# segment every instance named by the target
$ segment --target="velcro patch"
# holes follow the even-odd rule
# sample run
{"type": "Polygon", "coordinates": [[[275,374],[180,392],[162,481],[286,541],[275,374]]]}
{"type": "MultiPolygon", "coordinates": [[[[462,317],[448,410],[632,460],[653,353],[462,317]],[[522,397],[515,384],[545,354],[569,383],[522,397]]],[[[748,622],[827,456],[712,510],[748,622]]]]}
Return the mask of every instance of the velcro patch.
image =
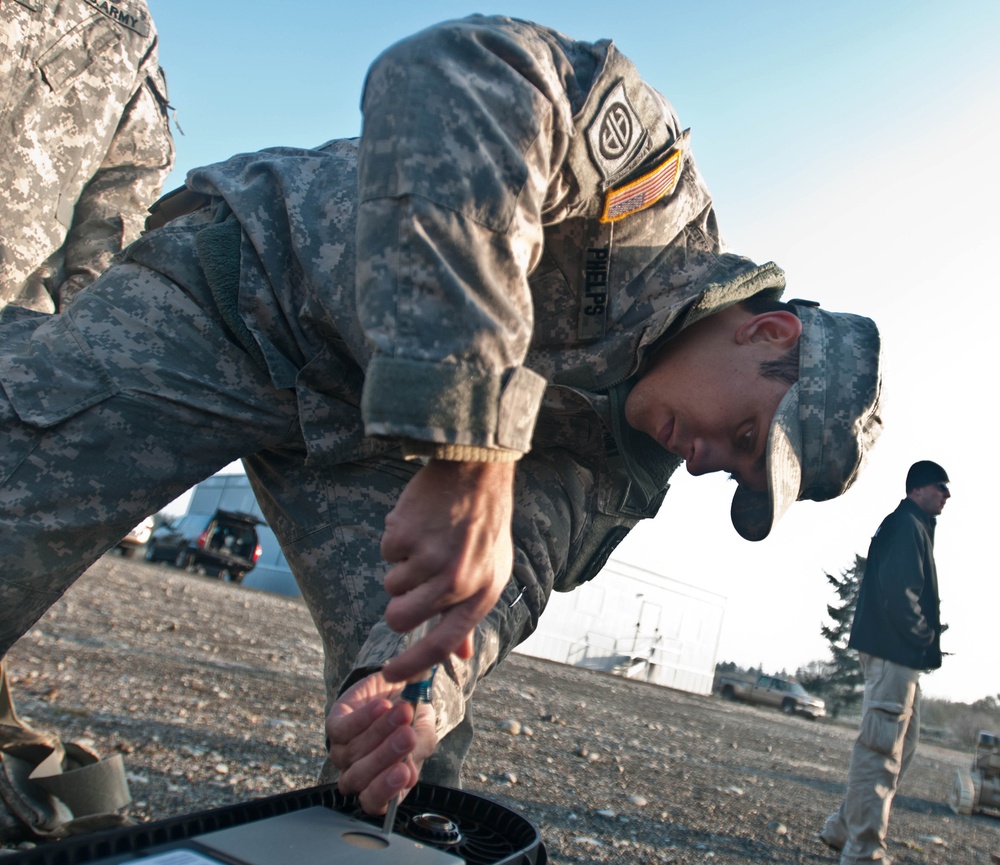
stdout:
{"type": "Polygon", "coordinates": [[[593,162],[606,181],[627,171],[629,164],[634,160],[647,136],[640,119],[629,99],[623,82],[619,82],[606,96],[597,115],[586,132],[593,162]]]}
{"type": "Polygon", "coordinates": [[[624,186],[609,191],[606,196],[605,205],[600,222],[614,222],[651,206],[674,190],[680,177],[681,169],[681,151],[677,150],[661,164],[648,173],[624,186]]]}
{"type": "Polygon", "coordinates": [[[608,298],[608,281],[610,265],[610,245],[587,247],[584,265],[583,285],[578,326],[579,337],[583,340],[594,340],[602,338],[606,334],[608,298]]]}
{"type": "Polygon", "coordinates": [[[88,5],[118,24],[131,30],[144,37],[148,37],[150,32],[149,22],[145,18],[142,13],[135,15],[127,8],[119,3],[113,3],[106,0],[84,0],[88,5]]]}

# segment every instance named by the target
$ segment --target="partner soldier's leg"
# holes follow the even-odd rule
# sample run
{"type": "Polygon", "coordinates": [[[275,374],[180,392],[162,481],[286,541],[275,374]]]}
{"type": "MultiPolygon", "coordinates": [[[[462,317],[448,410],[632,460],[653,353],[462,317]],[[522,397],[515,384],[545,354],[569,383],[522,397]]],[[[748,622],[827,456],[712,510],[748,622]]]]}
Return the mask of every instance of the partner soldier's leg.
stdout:
{"type": "MultiPolygon", "coordinates": [[[[0,489],[0,656],[23,634],[87,567],[141,519],[232,460],[264,447],[279,447],[297,434],[295,397],[272,387],[268,378],[227,336],[213,316],[190,296],[192,291],[145,267],[127,263],[114,266],[61,315],[17,321],[0,328],[0,489]]],[[[191,251],[178,245],[178,260],[191,251]]]]}
{"type": "MultiPolygon", "coordinates": [[[[306,467],[296,454],[262,453],[244,460],[260,506],[280,541],[323,642],[327,713],[336,699],[360,649],[375,623],[380,620],[389,599],[382,583],[387,566],[380,555],[380,541],[386,517],[409,479],[420,466],[390,454],[356,463],[317,468],[306,467]]],[[[459,787],[461,768],[473,737],[471,713],[467,707],[464,721],[444,738],[422,771],[423,780],[433,783],[459,787]]],[[[327,761],[320,772],[320,781],[332,781],[336,776],[335,768],[327,761]]]]}
{"type": "MultiPolygon", "coordinates": [[[[473,738],[471,695],[477,681],[504,658],[507,652],[530,634],[557,579],[564,588],[593,576],[611,547],[602,543],[574,557],[595,518],[588,506],[594,504],[594,472],[581,466],[563,449],[530,453],[519,465],[515,483],[514,542],[514,573],[497,604],[477,629],[475,657],[467,662],[448,661],[439,668],[434,685],[434,700],[439,728],[447,731],[434,756],[424,764],[424,780],[459,787],[462,764],[473,738]]],[[[386,647],[395,648],[400,642],[379,617],[364,643],[361,655],[349,665],[361,671],[375,668],[388,657],[386,647]]],[[[373,537],[359,536],[371,555],[377,557],[382,522],[393,501],[387,499],[381,503],[382,516],[367,523],[379,526],[373,537]]],[[[316,580],[340,572],[335,558],[327,570],[305,560],[302,564],[313,568],[316,580]]],[[[338,694],[339,676],[328,676],[328,699],[331,703],[338,694]]],[[[379,559],[373,569],[381,577],[387,567],[379,559]]],[[[363,493],[352,498],[366,503],[371,499],[363,493]]],[[[345,656],[339,655],[339,663],[327,668],[339,670],[345,656]]],[[[611,520],[620,527],[629,521],[611,520]]],[[[324,769],[332,774],[332,764],[324,769]]],[[[599,527],[606,531],[610,524],[599,527]]]]}
{"type": "MultiPolygon", "coordinates": [[[[356,657],[376,623],[380,623],[389,597],[382,584],[387,567],[380,554],[380,543],[386,517],[420,463],[400,459],[395,451],[355,463],[317,467],[304,465],[299,454],[261,453],[243,460],[262,509],[278,538],[323,641],[327,712],[337,698],[347,677],[355,668],[356,657]]],[[[473,738],[472,716],[468,706],[450,709],[461,721],[441,740],[434,755],[426,761],[422,776],[426,781],[455,787],[460,786],[461,769],[473,738]]],[[[321,770],[321,781],[334,780],[337,771],[328,761],[321,770]]],[[[378,639],[399,640],[382,625],[378,639]]],[[[504,594],[509,604],[519,593],[512,585],[504,594]]]]}
{"type": "Polygon", "coordinates": [[[375,622],[380,619],[390,598],[382,585],[387,566],[379,553],[385,518],[408,480],[420,466],[393,456],[382,456],[359,462],[322,466],[305,465],[301,454],[293,452],[264,452],[244,459],[247,473],[265,517],[277,536],[320,635],[324,648],[327,709],[333,704],[361,646],[375,622]]]}

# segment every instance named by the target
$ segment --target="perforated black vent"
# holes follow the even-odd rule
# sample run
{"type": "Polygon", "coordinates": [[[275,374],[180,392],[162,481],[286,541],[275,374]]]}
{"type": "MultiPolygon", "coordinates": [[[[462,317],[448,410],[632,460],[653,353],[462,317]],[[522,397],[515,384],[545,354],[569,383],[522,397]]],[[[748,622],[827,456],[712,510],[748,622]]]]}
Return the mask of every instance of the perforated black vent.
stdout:
{"type": "MultiPolygon", "coordinates": [[[[546,861],[540,837],[534,825],[516,813],[495,802],[468,792],[439,786],[418,784],[400,805],[394,831],[464,858],[468,865],[540,865],[546,861]],[[456,825],[460,838],[456,843],[441,838],[436,841],[417,831],[410,825],[415,818],[427,813],[442,816],[456,825]]],[[[352,814],[364,820],[363,815],[352,814]]]]}

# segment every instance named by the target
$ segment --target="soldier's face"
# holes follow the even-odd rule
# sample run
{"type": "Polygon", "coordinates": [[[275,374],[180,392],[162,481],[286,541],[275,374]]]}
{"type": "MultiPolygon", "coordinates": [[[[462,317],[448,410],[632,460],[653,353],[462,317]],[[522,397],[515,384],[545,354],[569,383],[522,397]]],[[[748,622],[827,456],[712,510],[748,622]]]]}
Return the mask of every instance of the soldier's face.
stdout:
{"type": "Polygon", "coordinates": [[[667,450],[684,459],[688,470],[693,476],[719,471],[729,472],[736,481],[760,492],[766,489],[765,449],[770,425],[776,408],[791,385],[761,376],[760,363],[781,357],[793,346],[801,331],[800,321],[790,312],[773,312],[752,316],[736,305],[693,324],[661,348],[626,400],[625,411],[628,424],[647,434],[667,450]]]}

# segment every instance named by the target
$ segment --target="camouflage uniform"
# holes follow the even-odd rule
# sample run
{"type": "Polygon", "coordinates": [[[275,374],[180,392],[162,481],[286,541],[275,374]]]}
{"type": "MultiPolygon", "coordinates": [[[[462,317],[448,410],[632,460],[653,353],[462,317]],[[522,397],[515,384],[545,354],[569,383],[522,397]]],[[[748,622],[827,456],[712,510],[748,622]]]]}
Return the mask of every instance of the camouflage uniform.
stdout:
{"type": "Polygon", "coordinates": [[[16,640],[100,553],[143,517],[235,457],[243,457],[263,511],[280,540],[325,642],[328,697],[333,700],[353,663],[355,678],[396,653],[400,640],[379,619],[385,604],[379,546],[384,517],[419,464],[402,457],[419,452],[478,458],[524,454],[516,474],[514,573],[500,601],[478,629],[476,657],[438,673],[434,693],[441,735],[459,724],[474,683],[532,631],[552,589],[567,591],[593,576],[634,523],[655,513],[679,460],[625,424],[622,404],[652,345],[689,323],[760,291],[782,292],[782,271],[723,252],[711,201],[676,116],[610,42],[581,43],[525,22],[475,17],[430,29],[392,48],[373,65],[364,93],[364,135],[311,150],[271,149],[192,171],[186,185],[203,206],[134,242],[111,269],[61,316],[7,326],[0,344],[0,417],[12,441],[0,461],[0,543],[6,554],[0,589],[0,652],[16,640]],[[90,364],[72,363],[82,349],[90,364]]]}
{"type": "Polygon", "coordinates": [[[0,308],[8,302],[47,312],[63,306],[109,264],[111,257],[139,234],[147,207],[156,198],[173,163],[174,149],[168,126],[166,82],[157,60],[157,35],[144,0],[128,0],[114,4],[100,0],[68,0],[58,3],[22,0],[0,3],[0,124],[5,131],[0,145],[0,223],[5,227],[0,242],[0,308]]]}

